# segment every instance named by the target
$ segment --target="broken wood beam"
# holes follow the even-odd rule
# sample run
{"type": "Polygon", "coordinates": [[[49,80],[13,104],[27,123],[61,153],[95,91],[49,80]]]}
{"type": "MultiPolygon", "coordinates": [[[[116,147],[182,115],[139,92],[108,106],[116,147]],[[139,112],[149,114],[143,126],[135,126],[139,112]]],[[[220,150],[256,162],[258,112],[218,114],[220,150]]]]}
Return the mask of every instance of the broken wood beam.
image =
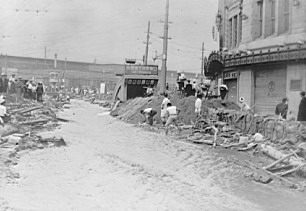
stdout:
{"type": "Polygon", "coordinates": [[[288,180],[279,176],[264,169],[249,161],[244,161],[248,163],[246,164],[249,164],[249,167],[253,169],[254,170],[260,171],[266,174],[267,174],[272,177],[272,178],[280,181],[287,185],[288,187],[296,189],[300,186],[299,185],[288,180]]]}
{"type": "MultiPolygon", "coordinates": [[[[262,144],[261,147],[261,151],[271,157],[277,160],[281,159],[282,158],[286,155],[282,153],[283,152],[277,150],[273,147],[265,144],[262,144]]],[[[288,163],[291,165],[295,166],[299,166],[303,164],[304,162],[301,160],[295,157],[296,156],[290,156],[288,159],[288,163]]],[[[289,153],[291,154],[293,155],[293,153],[289,153]]]]}
{"type": "Polygon", "coordinates": [[[305,166],[306,166],[306,163],[303,164],[297,167],[287,171],[283,172],[277,173],[277,175],[284,176],[288,174],[292,173],[305,166]]]}
{"type": "Polygon", "coordinates": [[[272,168],[273,167],[279,163],[289,158],[295,154],[293,153],[291,153],[289,154],[285,156],[284,156],[278,160],[272,163],[265,167],[262,168],[266,170],[272,168]]]}
{"type": "Polygon", "coordinates": [[[19,124],[33,124],[44,123],[50,121],[50,119],[39,119],[35,120],[22,122],[19,124]]]}
{"type": "Polygon", "coordinates": [[[30,108],[29,108],[19,111],[19,114],[23,114],[29,112],[43,108],[43,106],[38,106],[30,108]]]}

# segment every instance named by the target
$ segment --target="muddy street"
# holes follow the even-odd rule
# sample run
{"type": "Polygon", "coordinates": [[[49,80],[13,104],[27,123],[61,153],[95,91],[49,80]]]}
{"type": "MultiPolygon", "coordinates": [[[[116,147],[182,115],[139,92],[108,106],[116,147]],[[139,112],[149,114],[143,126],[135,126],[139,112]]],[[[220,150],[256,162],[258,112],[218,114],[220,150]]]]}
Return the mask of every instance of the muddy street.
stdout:
{"type": "Polygon", "coordinates": [[[62,136],[67,143],[67,147],[55,148],[47,148],[34,151],[23,151],[19,153],[20,158],[17,165],[13,165],[11,171],[20,177],[8,181],[6,178],[0,178],[0,210],[306,210],[305,193],[285,188],[278,184],[273,184],[266,185],[255,183],[243,177],[242,170],[237,168],[220,152],[209,147],[201,145],[194,145],[155,133],[121,122],[108,115],[108,111],[98,106],[76,100],[71,103],[70,108],[61,113],[62,117],[73,121],[62,124],[61,128],[51,133],[62,136]]]}

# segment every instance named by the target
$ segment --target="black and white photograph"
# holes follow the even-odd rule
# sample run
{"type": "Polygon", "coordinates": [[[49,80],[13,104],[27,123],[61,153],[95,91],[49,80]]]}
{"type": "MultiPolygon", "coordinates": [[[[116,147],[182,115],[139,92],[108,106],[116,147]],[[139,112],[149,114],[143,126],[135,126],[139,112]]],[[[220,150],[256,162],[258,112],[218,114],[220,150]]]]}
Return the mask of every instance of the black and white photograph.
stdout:
{"type": "Polygon", "coordinates": [[[306,0],[30,0],[0,0],[0,211],[189,211],[306,211],[306,0]]]}

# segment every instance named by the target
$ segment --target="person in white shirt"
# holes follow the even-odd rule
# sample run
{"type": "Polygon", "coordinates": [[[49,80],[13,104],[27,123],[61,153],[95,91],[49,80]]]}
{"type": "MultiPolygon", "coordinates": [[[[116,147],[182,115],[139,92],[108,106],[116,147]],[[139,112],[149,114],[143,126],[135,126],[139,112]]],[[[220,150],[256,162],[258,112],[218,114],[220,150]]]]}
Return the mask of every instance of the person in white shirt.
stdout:
{"type": "Polygon", "coordinates": [[[163,94],[165,98],[163,100],[161,106],[161,120],[163,125],[165,125],[167,120],[166,109],[167,111],[167,104],[170,103],[171,103],[168,97],[168,95],[169,94],[165,93],[163,94]]]}
{"type": "Polygon", "coordinates": [[[154,117],[157,113],[158,112],[151,108],[147,108],[145,109],[140,111],[140,113],[144,115],[146,118],[146,122],[150,125],[152,126],[153,125],[154,117]]]}
{"type": "Polygon", "coordinates": [[[4,121],[3,118],[7,116],[8,116],[6,107],[4,106],[5,102],[5,100],[2,94],[0,97],[0,124],[3,125],[4,125],[4,121]]]}
{"type": "Polygon", "coordinates": [[[239,99],[241,111],[250,111],[250,107],[245,101],[243,97],[240,97],[239,99]]]}
{"type": "Polygon", "coordinates": [[[200,94],[196,96],[198,97],[197,98],[195,102],[195,112],[197,117],[199,117],[201,114],[202,100],[202,95],[200,94]]]}
{"type": "Polygon", "coordinates": [[[168,117],[165,127],[166,125],[165,134],[167,135],[169,130],[169,126],[172,124],[173,124],[177,127],[178,131],[181,131],[180,127],[178,125],[178,121],[177,123],[178,118],[179,117],[177,117],[180,112],[180,110],[175,107],[177,106],[172,106],[172,104],[170,103],[167,104],[167,108],[166,112],[168,117]]]}

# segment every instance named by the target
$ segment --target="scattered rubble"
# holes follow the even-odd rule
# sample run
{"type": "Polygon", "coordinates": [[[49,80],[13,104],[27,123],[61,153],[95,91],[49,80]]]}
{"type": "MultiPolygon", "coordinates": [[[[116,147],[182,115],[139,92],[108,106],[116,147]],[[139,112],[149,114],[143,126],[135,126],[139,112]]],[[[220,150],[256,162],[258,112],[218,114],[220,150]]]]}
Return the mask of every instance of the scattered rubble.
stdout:
{"type": "Polygon", "coordinates": [[[14,95],[6,95],[6,105],[9,117],[4,119],[5,124],[4,127],[0,127],[0,132],[2,136],[0,140],[0,162],[5,164],[0,170],[1,174],[11,175],[12,173],[8,166],[17,163],[18,156],[17,153],[23,150],[29,150],[40,149],[48,147],[59,147],[67,145],[62,137],[45,136],[41,136],[41,132],[51,131],[59,126],[59,121],[69,121],[56,116],[56,112],[64,107],[65,104],[70,103],[66,101],[59,102],[52,98],[45,96],[45,100],[44,103],[38,103],[34,101],[26,99],[18,98],[14,95]]]}
{"type": "MultiPolygon", "coordinates": [[[[300,122],[283,120],[274,115],[267,115],[263,116],[240,111],[238,106],[233,103],[227,102],[223,102],[219,99],[215,99],[204,101],[202,106],[203,116],[197,119],[194,112],[194,106],[195,98],[191,97],[180,99],[172,96],[171,102],[178,107],[181,111],[179,115],[183,132],[179,134],[175,134],[175,138],[197,144],[204,144],[222,148],[248,152],[255,156],[262,158],[262,162],[257,164],[247,160],[239,160],[234,163],[247,167],[254,171],[252,178],[263,183],[268,183],[273,180],[280,181],[288,187],[302,189],[303,185],[291,181],[285,177],[291,176],[290,179],[301,177],[306,178],[306,125],[300,122]]],[[[138,112],[142,109],[151,107],[159,113],[155,116],[156,126],[150,127],[151,131],[161,132],[163,128],[159,126],[160,120],[160,106],[162,101],[162,97],[151,97],[149,98],[138,98],[130,100],[124,103],[120,103],[112,110],[111,115],[115,116],[119,119],[145,127],[141,123],[145,118],[138,112]]]]}

